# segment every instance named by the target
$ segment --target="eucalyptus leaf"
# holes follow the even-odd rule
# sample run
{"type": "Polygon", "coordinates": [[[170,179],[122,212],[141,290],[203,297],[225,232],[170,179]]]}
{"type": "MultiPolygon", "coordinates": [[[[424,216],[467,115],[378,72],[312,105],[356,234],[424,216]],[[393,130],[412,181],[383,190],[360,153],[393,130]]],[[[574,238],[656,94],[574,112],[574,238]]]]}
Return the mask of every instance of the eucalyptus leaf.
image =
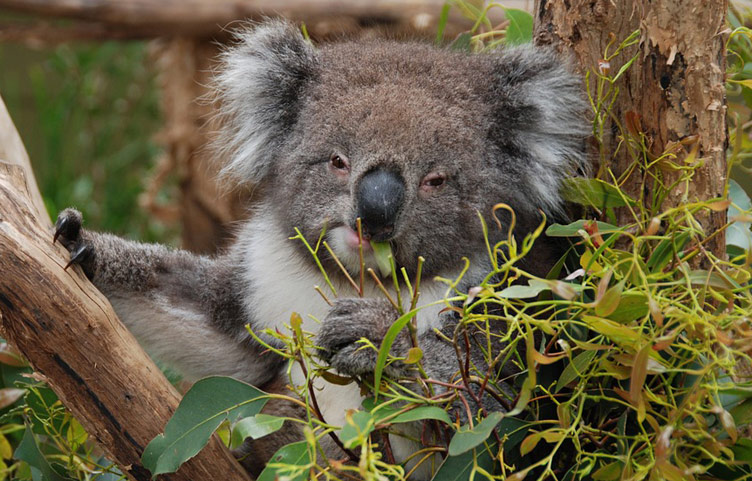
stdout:
{"type": "Polygon", "coordinates": [[[369,412],[365,411],[357,411],[346,416],[346,422],[339,433],[339,437],[346,448],[354,448],[361,445],[363,441],[367,439],[370,433],[374,430],[375,422],[373,415],[369,412]]]}
{"type": "Polygon", "coordinates": [[[391,273],[392,265],[389,258],[392,254],[391,247],[388,242],[371,242],[371,246],[373,250],[374,256],[380,273],[382,277],[388,277],[391,273]]]}
{"type": "Polygon", "coordinates": [[[589,351],[585,351],[574,357],[571,363],[566,366],[558,380],[555,390],[555,392],[559,392],[563,388],[578,378],[587,368],[592,362],[597,354],[596,350],[591,350],[589,351]]]}
{"type": "Polygon", "coordinates": [[[259,439],[278,430],[283,426],[285,419],[283,418],[262,413],[242,419],[235,424],[232,429],[232,447],[236,448],[240,446],[246,438],[259,439]]]}
{"type": "MultiPolygon", "coordinates": [[[[566,225],[558,224],[553,224],[548,227],[545,234],[550,237],[580,237],[579,231],[584,229],[586,223],[593,222],[589,220],[579,220],[566,225]]],[[[596,221],[596,225],[599,233],[604,234],[619,232],[622,229],[604,222],[596,221]]]]}
{"type": "Polygon", "coordinates": [[[549,283],[533,279],[529,279],[528,285],[512,285],[495,294],[501,298],[533,298],[538,296],[541,292],[552,289],[549,283]]]}
{"type": "Polygon", "coordinates": [[[452,424],[451,418],[445,410],[436,406],[419,406],[398,414],[403,408],[402,406],[398,407],[391,405],[376,405],[373,398],[367,398],[362,403],[365,410],[371,412],[377,425],[384,422],[392,424],[429,420],[436,420],[441,421],[448,425],[452,424]]]}
{"type": "Polygon", "coordinates": [[[467,32],[463,32],[456,37],[454,41],[450,44],[449,48],[452,50],[470,52],[471,50],[471,43],[472,35],[467,32]]]}
{"type": "Polygon", "coordinates": [[[484,442],[488,438],[495,427],[504,417],[507,413],[496,412],[492,412],[487,417],[470,429],[461,429],[455,434],[451,440],[448,449],[449,456],[456,456],[472,449],[484,442]]]}
{"type": "MultiPolygon", "coordinates": [[[[455,456],[448,456],[444,461],[432,479],[432,481],[464,481],[471,479],[471,475],[476,466],[490,473],[494,472],[495,464],[492,457],[498,450],[498,446],[494,440],[455,456]]],[[[520,459],[519,451],[514,449],[524,438],[528,431],[529,423],[512,417],[505,417],[496,427],[496,431],[503,440],[504,460],[509,464],[514,464],[520,459]]]]}
{"type": "Polygon", "coordinates": [[[531,14],[522,10],[510,8],[504,8],[506,18],[509,22],[506,31],[505,41],[507,45],[518,45],[532,42],[533,34],[533,18],[531,14]]]}
{"type": "Polygon", "coordinates": [[[374,369],[374,386],[376,386],[375,395],[376,397],[378,394],[378,389],[389,352],[394,341],[399,333],[416,314],[414,310],[403,315],[394,322],[387,331],[383,339],[378,353],[376,365],[374,369]]]}
{"type": "Polygon", "coordinates": [[[45,481],[70,481],[71,478],[63,476],[56,472],[39,449],[36,439],[28,425],[25,430],[24,435],[14,454],[15,458],[26,462],[31,467],[37,470],[41,475],[41,479],[45,481]]]}
{"type": "Polygon", "coordinates": [[[308,467],[311,463],[311,459],[308,445],[306,441],[303,441],[295,443],[289,444],[279,449],[267,463],[266,467],[258,476],[257,481],[275,481],[283,478],[287,481],[303,481],[308,479],[309,472],[308,469],[300,469],[294,470],[294,467],[308,467]],[[271,463],[285,465],[284,469],[271,463]]]}
{"type": "Polygon", "coordinates": [[[582,205],[595,207],[601,209],[634,205],[635,201],[622,192],[616,187],[599,179],[595,179],[579,177],[573,177],[564,180],[562,185],[561,194],[565,200],[582,205]]]}
{"type": "Polygon", "coordinates": [[[164,473],[175,472],[182,463],[196,455],[208,442],[211,435],[225,419],[229,419],[232,423],[236,418],[253,416],[260,412],[267,400],[265,393],[252,386],[228,377],[215,376],[202,379],[194,384],[184,396],[175,412],[165,427],[164,433],[157,436],[148,444],[142,456],[142,461],[145,467],[150,470],[153,476],[164,473]]]}
{"type": "Polygon", "coordinates": [[[671,238],[662,240],[656,247],[646,263],[647,269],[651,272],[658,272],[662,270],[674,256],[678,256],[681,251],[686,245],[690,238],[689,233],[683,232],[676,235],[671,238]]]}
{"type": "Polygon", "coordinates": [[[640,292],[626,292],[621,295],[617,309],[608,315],[608,318],[619,323],[628,323],[646,316],[649,312],[649,301],[647,296],[640,292]]]}

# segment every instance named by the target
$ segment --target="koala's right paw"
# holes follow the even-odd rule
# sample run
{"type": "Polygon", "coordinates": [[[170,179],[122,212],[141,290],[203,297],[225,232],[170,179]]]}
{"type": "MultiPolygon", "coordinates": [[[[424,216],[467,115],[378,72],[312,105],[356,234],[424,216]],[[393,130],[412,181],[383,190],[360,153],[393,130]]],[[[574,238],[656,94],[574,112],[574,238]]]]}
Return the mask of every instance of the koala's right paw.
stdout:
{"type": "Polygon", "coordinates": [[[72,208],[68,208],[59,213],[55,225],[55,230],[53,238],[53,243],[59,240],[62,245],[70,252],[70,259],[64,268],[66,269],[74,264],[79,264],[83,269],[87,277],[91,278],[91,265],[94,255],[94,249],[90,242],[82,236],[82,226],[83,218],[80,212],[72,208]]]}

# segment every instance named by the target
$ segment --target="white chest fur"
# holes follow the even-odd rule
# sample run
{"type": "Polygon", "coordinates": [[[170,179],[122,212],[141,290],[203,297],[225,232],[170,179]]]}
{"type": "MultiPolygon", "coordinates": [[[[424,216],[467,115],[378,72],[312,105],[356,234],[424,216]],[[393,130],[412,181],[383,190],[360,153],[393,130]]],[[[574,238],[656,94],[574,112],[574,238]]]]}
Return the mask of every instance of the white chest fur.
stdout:
{"type": "MultiPolygon", "coordinates": [[[[297,313],[303,318],[303,330],[316,334],[330,307],[313,287],[319,286],[330,298],[334,298],[323,276],[313,262],[303,262],[293,243],[301,240],[291,240],[278,229],[273,220],[262,216],[255,218],[246,235],[240,237],[247,243],[242,246],[244,253],[244,278],[248,285],[248,295],[245,300],[246,311],[253,320],[255,329],[277,329],[282,332],[286,332],[292,313],[297,313]]],[[[357,409],[361,406],[362,398],[356,385],[339,386],[327,383],[322,379],[317,379],[314,385],[314,391],[323,416],[328,424],[344,426],[346,410],[357,409]]],[[[447,292],[447,285],[429,278],[421,282],[419,306],[424,306],[417,315],[418,332],[423,332],[439,326],[439,312],[447,306],[443,301],[447,292]]],[[[348,283],[343,281],[336,272],[329,275],[339,297],[356,297],[358,292],[348,283]]],[[[297,365],[291,371],[291,383],[300,386],[305,383],[305,377],[297,365]]],[[[379,297],[384,295],[376,286],[369,282],[364,288],[365,297],[379,297]]],[[[404,453],[394,453],[399,459],[408,456],[416,447],[405,443],[395,442],[395,449],[402,445],[404,453]]],[[[409,305],[409,295],[405,287],[402,293],[403,303],[409,305]]]]}

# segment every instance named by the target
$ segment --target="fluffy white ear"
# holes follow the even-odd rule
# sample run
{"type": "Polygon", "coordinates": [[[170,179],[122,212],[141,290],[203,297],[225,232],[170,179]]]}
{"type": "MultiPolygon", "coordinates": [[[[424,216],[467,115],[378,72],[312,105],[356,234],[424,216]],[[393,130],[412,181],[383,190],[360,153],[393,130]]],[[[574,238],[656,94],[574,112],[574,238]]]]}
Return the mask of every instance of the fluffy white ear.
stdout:
{"type": "Polygon", "coordinates": [[[297,121],[302,91],[315,74],[316,53],[313,47],[305,40],[297,27],[287,22],[279,20],[271,20],[256,26],[235,32],[237,43],[222,54],[219,72],[214,79],[217,96],[221,103],[220,113],[221,127],[214,144],[227,163],[221,173],[241,181],[260,182],[269,172],[275,153],[297,121]]]}
{"type": "Polygon", "coordinates": [[[590,132],[585,117],[588,106],[585,100],[584,89],[580,78],[570,73],[553,51],[524,46],[502,50],[493,55],[493,81],[494,127],[491,133],[492,140],[498,145],[502,154],[521,164],[520,172],[525,179],[527,194],[532,202],[550,215],[561,214],[562,202],[559,192],[561,182],[565,177],[589,172],[585,150],[585,139],[590,132]]]}

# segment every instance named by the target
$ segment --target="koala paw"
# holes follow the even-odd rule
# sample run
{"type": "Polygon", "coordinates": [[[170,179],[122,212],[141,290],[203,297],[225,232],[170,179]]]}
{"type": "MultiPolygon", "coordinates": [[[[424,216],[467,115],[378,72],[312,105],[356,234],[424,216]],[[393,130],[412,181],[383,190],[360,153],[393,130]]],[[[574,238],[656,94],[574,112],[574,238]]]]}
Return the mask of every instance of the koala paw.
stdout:
{"type": "MultiPolygon", "coordinates": [[[[317,344],[320,348],[319,357],[343,375],[360,376],[371,374],[375,368],[378,352],[360,341],[363,337],[369,341],[378,349],[388,329],[398,317],[397,311],[386,299],[347,298],[337,300],[322,323],[317,339],[317,344]]],[[[403,330],[394,341],[391,352],[394,356],[404,356],[410,348],[409,335],[403,330]]],[[[388,376],[401,377],[404,365],[393,363],[385,369],[388,376]]]]}
{"type": "Polygon", "coordinates": [[[70,259],[64,268],[66,269],[74,264],[81,265],[88,277],[92,278],[89,274],[89,266],[93,259],[94,249],[90,242],[82,236],[82,226],[83,218],[80,212],[72,208],[68,208],[59,213],[55,225],[55,231],[53,237],[53,243],[59,240],[62,245],[70,252],[70,259]]]}

